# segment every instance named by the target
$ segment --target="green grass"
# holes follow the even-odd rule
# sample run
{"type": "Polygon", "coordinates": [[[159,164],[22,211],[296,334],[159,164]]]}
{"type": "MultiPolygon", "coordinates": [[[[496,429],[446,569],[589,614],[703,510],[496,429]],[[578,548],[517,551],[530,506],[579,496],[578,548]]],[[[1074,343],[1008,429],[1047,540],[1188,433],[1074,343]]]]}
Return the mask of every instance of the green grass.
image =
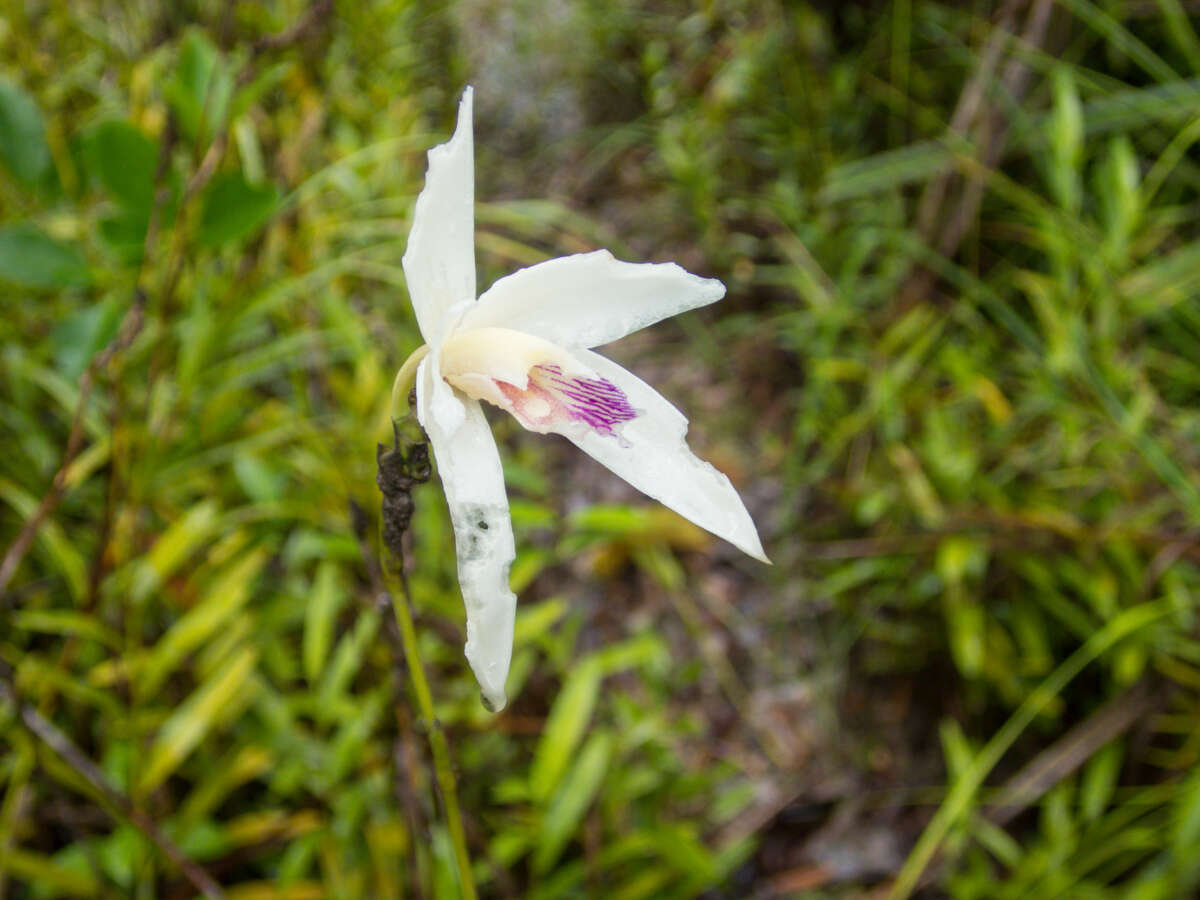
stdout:
{"type": "Polygon", "coordinates": [[[1197,730],[1200,471],[1199,167],[1200,38],[1186,3],[1064,2],[997,24],[995,5],[920,2],[807,4],[518,3],[511,18],[485,2],[340,4],[275,46],[309,7],[293,4],[5,5],[0,23],[0,553],[10,548],[47,495],[53,504],[0,599],[0,897],[193,897],[201,869],[231,898],[459,897],[452,845],[438,801],[424,722],[377,603],[375,442],[384,437],[392,374],[419,341],[399,263],[428,148],[448,134],[462,84],[476,84],[479,283],[547,257],[605,246],[627,259],[675,260],[729,285],[721,305],[662,325],[614,350],[690,414],[693,447],[731,474],[754,512],[776,567],[765,572],[615,483],[561,446],[497,420],[517,531],[519,614],[508,712],[488,715],[465,663],[450,525],[436,480],[417,490],[410,565],[418,644],[454,764],[474,880],[482,897],[852,897],[877,888],[883,896],[1176,898],[1200,886],[1200,734],[1197,730]]]}

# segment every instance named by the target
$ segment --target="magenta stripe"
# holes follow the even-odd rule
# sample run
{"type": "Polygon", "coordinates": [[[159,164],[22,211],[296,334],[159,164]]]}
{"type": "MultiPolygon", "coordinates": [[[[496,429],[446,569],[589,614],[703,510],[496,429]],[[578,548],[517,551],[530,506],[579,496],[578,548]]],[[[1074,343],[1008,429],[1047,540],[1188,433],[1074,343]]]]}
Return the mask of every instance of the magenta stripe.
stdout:
{"type": "Polygon", "coordinates": [[[637,413],[632,407],[623,391],[607,379],[565,376],[560,366],[550,365],[539,365],[531,372],[540,386],[539,390],[544,391],[552,397],[557,397],[562,409],[571,417],[602,433],[613,434],[613,426],[637,418],[637,413]]]}

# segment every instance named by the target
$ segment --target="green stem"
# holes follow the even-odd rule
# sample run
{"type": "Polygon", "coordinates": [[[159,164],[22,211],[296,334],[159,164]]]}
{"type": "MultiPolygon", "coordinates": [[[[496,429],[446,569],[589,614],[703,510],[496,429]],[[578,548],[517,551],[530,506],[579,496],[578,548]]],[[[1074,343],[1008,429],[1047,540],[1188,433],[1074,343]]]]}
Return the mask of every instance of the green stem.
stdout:
{"type": "Polygon", "coordinates": [[[464,900],[476,900],[477,894],[473,879],[448,743],[440,723],[435,714],[432,696],[419,655],[417,637],[410,608],[411,598],[402,560],[398,559],[383,545],[384,574],[392,599],[393,608],[401,636],[407,664],[420,712],[428,725],[428,737],[434,762],[436,778],[445,814],[464,900]]]}

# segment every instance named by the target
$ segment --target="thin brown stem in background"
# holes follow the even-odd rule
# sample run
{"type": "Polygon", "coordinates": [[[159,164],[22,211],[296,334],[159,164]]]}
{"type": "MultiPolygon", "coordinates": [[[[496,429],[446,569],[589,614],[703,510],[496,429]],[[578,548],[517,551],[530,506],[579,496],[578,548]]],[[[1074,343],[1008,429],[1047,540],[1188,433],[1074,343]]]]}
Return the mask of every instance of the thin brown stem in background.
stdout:
{"type": "Polygon", "coordinates": [[[0,700],[13,704],[21,723],[32,736],[50,749],[74,772],[104,799],[117,812],[117,818],[128,821],[156,846],[200,893],[211,900],[223,900],[227,896],[209,873],[180,849],[157,825],[149,816],[134,807],[130,799],[113,785],[102,770],[90,759],[60,730],[33,707],[22,700],[17,692],[12,669],[0,660],[0,700]]]}
{"type": "MultiPolygon", "coordinates": [[[[974,75],[963,88],[949,125],[950,132],[968,139],[976,149],[977,159],[986,169],[995,166],[1003,156],[1009,129],[1008,119],[992,105],[986,104],[985,87],[993,79],[1007,45],[1017,37],[1012,29],[1018,12],[1028,4],[1027,0],[1009,0],[1000,9],[974,75]]],[[[947,259],[955,255],[978,215],[984,192],[984,183],[980,175],[966,176],[948,169],[926,186],[918,205],[916,223],[923,240],[947,259]],[[956,182],[958,186],[956,199],[950,196],[956,182]]],[[[1027,46],[1040,47],[1046,39],[1055,0],[1034,0],[1018,39],[1027,46]]],[[[1013,57],[1003,68],[999,81],[1013,103],[1019,104],[1029,89],[1031,72],[1026,61],[1013,57]]],[[[918,267],[909,276],[899,293],[898,305],[904,308],[926,296],[935,284],[937,276],[927,268],[918,267]]]]}
{"type": "Polygon", "coordinates": [[[363,604],[379,613],[385,638],[391,657],[392,704],[398,731],[392,745],[393,787],[410,833],[408,848],[409,891],[416,900],[424,900],[417,836],[426,833],[427,827],[421,806],[418,773],[422,767],[422,759],[415,739],[411,717],[404,691],[406,662],[402,636],[392,610],[391,598],[384,584],[383,573],[378,560],[370,545],[368,516],[358,504],[351,500],[350,506],[352,527],[358,541],[370,588],[370,600],[363,600],[363,604]]]}

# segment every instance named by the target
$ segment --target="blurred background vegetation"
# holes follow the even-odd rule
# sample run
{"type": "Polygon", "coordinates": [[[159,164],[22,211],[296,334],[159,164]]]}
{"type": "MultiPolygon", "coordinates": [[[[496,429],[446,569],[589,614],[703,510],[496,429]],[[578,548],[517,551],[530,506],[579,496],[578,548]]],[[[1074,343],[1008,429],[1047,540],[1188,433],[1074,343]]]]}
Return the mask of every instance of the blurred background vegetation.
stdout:
{"type": "Polygon", "coordinates": [[[419,341],[399,264],[429,146],[447,137],[464,83],[475,84],[480,284],[543,258],[605,246],[630,260],[673,260],[729,285],[724,302],[632,337],[611,350],[690,414],[692,447],[733,477],[777,566],[768,571],[648,502],[564,444],[497,419],[520,551],[511,577],[521,599],[508,710],[488,715],[466,664],[450,527],[436,480],[418,491],[410,560],[421,648],[452,755],[479,894],[506,898],[1185,898],[1200,887],[1200,633],[1200,150],[1200,43],[1192,0],[1004,0],[1000,2],[711,0],[217,1],[2,0],[0,21],[0,897],[454,898],[460,893],[419,718],[377,601],[375,451],[396,366],[419,341]]]}

